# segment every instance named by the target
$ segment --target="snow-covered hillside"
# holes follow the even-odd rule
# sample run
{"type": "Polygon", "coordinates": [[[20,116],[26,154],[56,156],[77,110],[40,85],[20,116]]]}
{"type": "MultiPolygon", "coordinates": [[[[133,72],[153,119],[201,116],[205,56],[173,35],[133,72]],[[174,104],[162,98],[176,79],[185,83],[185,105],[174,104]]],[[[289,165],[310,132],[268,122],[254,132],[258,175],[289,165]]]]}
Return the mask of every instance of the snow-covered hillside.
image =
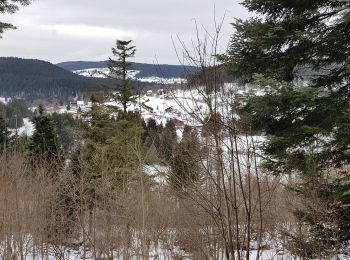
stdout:
{"type": "MultiPolygon", "coordinates": [[[[183,78],[165,78],[156,76],[142,77],[138,77],[138,74],[140,74],[140,71],[136,70],[132,70],[128,72],[128,77],[133,80],[136,80],[142,82],[150,83],[169,84],[179,84],[184,83],[187,81],[183,78]]],[[[109,71],[108,68],[90,68],[88,69],[78,70],[74,70],[73,73],[83,76],[88,77],[105,78],[109,71]]]]}
{"type": "MultiPolygon", "coordinates": [[[[76,74],[87,77],[106,78],[109,73],[109,72],[108,68],[90,68],[88,69],[78,70],[72,71],[76,74]]],[[[128,77],[131,79],[135,79],[136,75],[141,71],[130,70],[129,72],[128,70],[128,77]]]]}
{"type": "MultiPolygon", "coordinates": [[[[201,121],[209,114],[208,97],[198,89],[190,90],[175,89],[177,90],[159,89],[161,90],[150,90],[140,95],[134,97],[135,101],[128,104],[127,110],[131,112],[136,112],[141,114],[144,119],[154,118],[159,123],[165,124],[168,120],[174,119],[178,119],[178,125],[185,124],[193,126],[199,126],[201,121]]],[[[215,99],[211,98],[212,105],[217,107],[217,110],[224,116],[228,116],[230,113],[231,105],[237,96],[241,96],[247,93],[254,93],[257,95],[264,95],[264,92],[247,86],[243,87],[233,83],[227,83],[220,93],[215,94],[215,99]]],[[[91,102],[86,102],[82,100],[78,100],[75,102],[70,104],[70,109],[67,111],[67,105],[56,107],[56,109],[46,109],[50,112],[77,114],[81,112],[85,112],[89,110],[91,106],[91,102]]],[[[118,107],[122,110],[122,104],[116,101],[111,100],[104,103],[105,105],[118,107]]]]}

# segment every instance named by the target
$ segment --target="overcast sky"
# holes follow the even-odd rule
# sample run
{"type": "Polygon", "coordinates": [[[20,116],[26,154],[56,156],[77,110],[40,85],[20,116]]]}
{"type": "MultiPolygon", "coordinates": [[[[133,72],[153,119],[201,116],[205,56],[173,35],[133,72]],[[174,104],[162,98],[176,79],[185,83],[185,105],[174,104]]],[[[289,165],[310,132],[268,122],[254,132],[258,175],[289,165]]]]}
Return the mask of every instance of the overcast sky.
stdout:
{"type": "Polygon", "coordinates": [[[29,6],[23,7],[13,15],[3,15],[1,21],[12,22],[18,29],[5,32],[0,40],[0,56],[13,56],[46,60],[54,63],[66,61],[87,60],[97,61],[108,59],[116,39],[133,40],[137,48],[135,61],[139,62],[152,63],[157,59],[159,63],[178,64],[171,38],[179,37],[186,42],[195,37],[194,19],[209,30],[213,29],[214,5],[216,12],[216,16],[221,19],[226,14],[220,46],[222,50],[226,48],[233,30],[230,24],[234,18],[247,18],[250,14],[239,4],[242,0],[135,0],[131,1],[125,0],[36,0],[29,6]]]}

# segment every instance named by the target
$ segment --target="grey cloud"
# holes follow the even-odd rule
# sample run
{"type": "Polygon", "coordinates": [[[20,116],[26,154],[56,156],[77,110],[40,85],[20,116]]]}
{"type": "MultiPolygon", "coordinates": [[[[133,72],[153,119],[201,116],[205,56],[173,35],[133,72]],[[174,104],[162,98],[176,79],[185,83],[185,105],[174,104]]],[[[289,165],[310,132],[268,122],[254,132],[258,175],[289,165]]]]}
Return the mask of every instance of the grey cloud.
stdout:
{"type": "Polygon", "coordinates": [[[248,12],[240,5],[238,0],[173,0],[137,0],[131,1],[109,0],[37,0],[32,4],[13,15],[5,15],[2,19],[14,23],[19,29],[15,31],[9,31],[4,34],[4,38],[0,42],[0,56],[14,56],[36,58],[57,62],[71,60],[98,60],[108,58],[115,39],[123,35],[134,40],[138,50],[136,60],[142,62],[152,63],[157,55],[158,62],[176,64],[177,60],[171,39],[177,35],[187,43],[195,34],[193,18],[197,20],[199,24],[210,28],[213,24],[214,5],[217,17],[221,18],[226,11],[226,19],[223,28],[223,35],[220,48],[225,48],[233,31],[230,24],[234,18],[244,18],[249,16],[248,12]]]}

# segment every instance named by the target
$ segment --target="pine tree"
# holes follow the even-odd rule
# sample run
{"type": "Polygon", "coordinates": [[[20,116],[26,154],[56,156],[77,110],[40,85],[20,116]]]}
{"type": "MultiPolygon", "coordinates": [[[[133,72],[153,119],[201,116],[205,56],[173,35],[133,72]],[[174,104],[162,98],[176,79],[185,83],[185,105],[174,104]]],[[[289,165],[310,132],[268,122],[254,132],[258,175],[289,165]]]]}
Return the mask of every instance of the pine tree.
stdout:
{"type": "Polygon", "coordinates": [[[126,41],[116,40],[116,47],[112,48],[112,52],[116,59],[109,58],[108,68],[109,70],[109,74],[108,76],[116,81],[114,90],[120,92],[115,95],[116,99],[122,103],[124,114],[127,110],[127,104],[134,99],[132,99],[132,92],[130,79],[128,77],[128,72],[131,68],[131,63],[127,60],[135,56],[136,50],[135,46],[130,45],[132,41],[126,41]]]}
{"type": "MultiPolygon", "coordinates": [[[[0,3],[0,13],[10,13],[10,14],[14,13],[19,9],[19,5],[28,5],[30,4],[30,0],[1,0],[0,3]]],[[[0,39],[5,30],[10,29],[16,29],[16,27],[11,24],[2,22],[0,22],[0,39]]]]}
{"type": "Polygon", "coordinates": [[[8,118],[8,123],[10,128],[15,129],[19,128],[23,126],[23,118],[28,118],[32,115],[28,108],[28,105],[25,100],[19,99],[14,99],[12,100],[6,104],[5,109],[6,118],[8,118]]]}
{"type": "Polygon", "coordinates": [[[94,105],[87,116],[89,123],[86,127],[84,137],[84,144],[80,151],[87,170],[86,177],[90,184],[90,188],[94,189],[100,187],[102,179],[102,172],[104,172],[104,179],[109,180],[109,185],[111,189],[117,189],[121,184],[125,184],[125,181],[132,172],[136,169],[137,161],[133,147],[136,143],[141,142],[140,140],[143,129],[140,117],[135,115],[123,114],[119,117],[113,117],[110,115],[116,113],[115,109],[101,106],[94,105]]]}
{"type": "Polygon", "coordinates": [[[82,124],[81,120],[74,118],[72,115],[68,114],[61,114],[53,113],[51,116],[52,122],[54,123],[56,132],[58,137],[58,141],[62,146],[63,152],[68,153],[74,151],[81,141],[81,137],[80,136],[81,132],[81,128],[80,130],[82,124]]]}
{"type": "Polygon", "coordinates": [[[169,177],[169,181],[171,186],[177,191],[184,191],[194,183],[199,180],[200,168],[199,161],[200,163],[200,145],[197,131],[191,127],[185,124],[182,141],[176,145],[173,152],[173,156],[171,162],[171,173],[169,177]]]}
{"type": "Polygon", "coordinates": [[[160,141],[161,145],[158,147],[159,151],[158,151],[162,158],[163,157],[167,162],[171,163],[172,155],[173,157],[173,152],[174,148],[177,143],[177,136],[175,124],[171,121],[167,121],[167,122],[162,132],[160,141]]]}
{"type": "Polygon", "coordinates": [[[145,143],[148,147],[151,147],[153,144],[155,147],[159,147],[160,145],[160,136],[162,132],[163,128],[162,124],[158,125],[155,119],[151,118],[149,118],[145,127],[144,136],[143,134],[143,139],[145,143]]]}
{"type": "Polygon", "coordinates": [[[290,188],[304,198],[305,208],[294,210],[301,223],[308,223],[309,237],[303,241],[291,235],[295,251],[303,257],[315,257],[338,250],[350,240],[350,220],[349,175],[346,170],[341,174],[326,175],[329,169],[336,168],[341,169],[350,162],[349,152],[350,138],[350,104],[349,100],[350,52],[350,2],[339,0],[309,1],[286,1],[245,0],[243,4],[251,11],[261,15],[260,18],[252,18],[246,21],[238,20],[234,23],[235,31],[226,59],[230,71],[244,81],[252,82],[266,88],[267,95],[250,99],[246,108],[252,114],[252,119],[266,134],[268,139],[263,149],[267,159],[266,165],[274,174],[297,173],[303,179],[303,184],[290,188]],[[325,207],[321,218],[316,208],[315,201],[325,207]],[[307,82],[308,86],[298,85],[296,79],[307,82]]]}
{"type": "Polygon", "coordinates": [[[28,147],[29,155],[32,160],[36,161],[38,160],[46,163],[55,164],[60,164],[59,158],[62,156],[61,147],[58,141],[58,137],[52,120],[49,116],[44,114],[44,107],[39,105],[38,111],[38,115],[33,118],[33,122],[35,126],[35,131],[33,135],[30,140],[28,147]]]}
{"type": "Polygon", "coordinates": [[[3,115],[0,110],[0,151],[1,151],[7,147],[9,142],[10,136],[10,132],[8,131],[8,127],[5,119],[3,115]]]}
{"type": "Polygon", "coordinates": [[[302,77],[301,73],[305,68],[314,69],[310,72],[314,79],[311,85],[330,88],[337,85],[345,92],[348,87],[348,83],[343,83],[343,79],[349,78],[349,45],[350,37],[349,33],[350,26],[349,1],[337,0],[307,1],[292,1],[284,0],[280,1],[246,0],[242,3],[250,11],[261,15],[265,18],[252,18],[246,21],[238,19],[233,25],[236,31],[232,38],[232,42],[228,52],[231,70],[244,79],[251,79],[254,73],[267,75],[280,81],[291,81],[298,75],[302,77]]]}

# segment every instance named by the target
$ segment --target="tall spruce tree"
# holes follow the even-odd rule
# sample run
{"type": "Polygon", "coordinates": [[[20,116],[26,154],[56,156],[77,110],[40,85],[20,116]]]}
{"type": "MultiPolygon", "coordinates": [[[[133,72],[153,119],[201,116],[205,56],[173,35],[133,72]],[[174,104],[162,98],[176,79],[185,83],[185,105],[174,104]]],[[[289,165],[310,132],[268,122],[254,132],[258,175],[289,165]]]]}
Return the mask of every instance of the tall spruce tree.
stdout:
{"type": "Polygon", "coordinates": [[[171,163],[172,158],[173,154],[173,151],[177,143],[177,136],[176,129],[175,125],[173,121],[169,120],[170,121],[167,121],[165,126],[161,134],[160,142],[160,146],[158,148],[158,152],[162,158],[163,158],[169,163],[171,163]]]}
{"type": "Polygon", "coordinates": [[[94,190],[100,187],[103,180],[108,180],[109,188],[116,189],[128,179],[130,174],[136,170],[137,158],[133,150],[135,143],[139,143],[143,129],[139,115],[123,114],[122,116],[112,117],[111,115],[116,113],[115,108],[94,105],[87,116],[90,123],[86,127],[84,137],[84,144],[81,150],[82,158],[86,166],[86,173],[84,177],[87,179],[91,189],[94,190]]]}
{"type": "Polygon", "coordinates": [[[135,46],[131,46],[132,40],[127,41],[117,40],[116,43],[116,47],[111,49],[113,54],[116,59],[110,58],[109,59],[108,67],[109,71],[108,77],[114,79],[116,82],[114,86],[114,90],[118,91],[115,97],[118,100],[122,103],[124,113],[128,112],[127,111],[127,105],[132,99],[132,95],[133,95],[131,87],[131,82],[128,76],[128,72],[131,68],[131,63],[127,60],[135,56],[136,50],[135,46]]]}
{"type": "Polygon", "coordinates": [[[30,140],[28,147],[30,158],[35,161],[39,160],[39,161],[51,164],[60,164],[59,159],[62,154],[61,150],[61,146],[58,141],[58,138],[55,127],[51,118],[47,115],[45,115],[43,106],[39,106],[38,111],[38,115],[33,118],[33,122],[35,126],[35,131],[33,135],[30,140]]]}
{"type": "Polygon", "coordinates": [[[170,184],[175,190],[179,192],[184,191],[189,187],[199,180],[200,170],[200,163],[201,157],[200,148],[200,144],[197,131],[191,127],[187,125],[185,125],[182,139],[180,143],[175,145],[171,162],[171,173],[169,176],[169,180],[170,184]]]}
{"type": "Polygon", "coordinates": [[[344,166],[349,164],[350,134],[350,87],[349,83],[350,69],[350,2],[341,0],[301,1],[245,0],[243,4],[249,11],[259,14],[261,18],[252,18],[246,21],[238,20],[233,24],[236,31],[233,36],[226,60],[231,72],[240,77],[244,81],[253,82],[266,87],[267,92],[265,96],[252,98],[248,103],[247,108],[256,123],[266,132],[267,140],[264,149],[268,169],[277,174],[298,172],[303,182],[291,188],[304,198],[304,209],[295,209],[296,215],[303,224],[308,223],[309,237],[302,238],[290,235],[295,252],[304,257],[317,257],[339,251],[350,239],[350,180],[349,173],[344,166]],[[311,196],[325,207],[321,215],[317,209],[315,201],[310,200],[311,196]]]}
{"type": "MultiPolygon", "coordinates": [[[[14,13],[19,10],[19,5],[28,5],[30,4],[30,0],[1,0],[0,3],[0,13],[10,13],[10,14],[14,13]]],[[[2,38],[2,34],[3,34],[5,30],[10,29],[16,29],[16,27],[11,24],[3,22],[0,22],[0,38],[2,38]]]]}

